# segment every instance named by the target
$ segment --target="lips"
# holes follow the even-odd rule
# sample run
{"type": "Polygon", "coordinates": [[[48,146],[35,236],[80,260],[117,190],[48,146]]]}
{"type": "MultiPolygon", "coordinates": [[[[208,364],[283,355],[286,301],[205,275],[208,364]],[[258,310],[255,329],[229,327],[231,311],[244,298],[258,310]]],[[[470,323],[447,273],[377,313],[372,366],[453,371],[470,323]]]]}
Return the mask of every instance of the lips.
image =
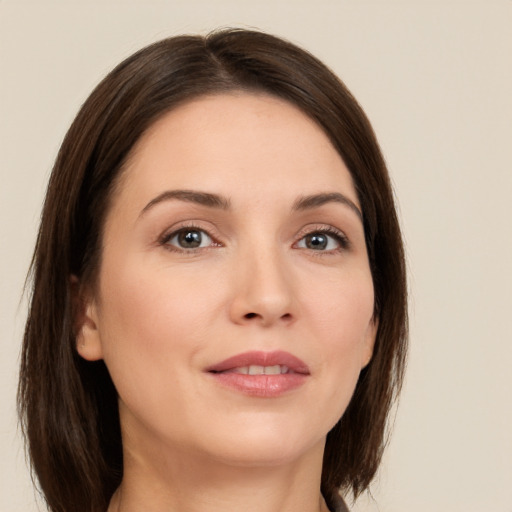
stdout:
{"type": "Polygon", "coordinates": [[[265,352],[251,351],[231,357],[207,368],[206,372],[218,383],[231,389],[248,395],[268,398],[277,397],[295,389],[305,383],[310,373],[306,363],[290,353],[282,351],[265,352]]]}

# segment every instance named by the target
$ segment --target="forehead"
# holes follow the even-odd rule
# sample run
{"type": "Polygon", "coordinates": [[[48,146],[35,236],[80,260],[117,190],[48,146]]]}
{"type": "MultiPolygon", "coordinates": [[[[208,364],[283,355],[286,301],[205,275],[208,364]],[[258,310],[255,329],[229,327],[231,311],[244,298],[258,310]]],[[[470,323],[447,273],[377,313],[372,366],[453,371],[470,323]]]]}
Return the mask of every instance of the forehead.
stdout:
{"type": "Polygon", "coordinates": [[[322,129],[298,108],[286,101],[266,94],[240,92],[201,97],[180,106],[166,114],[151,126],[135,145],[121,178],[119,190],[123,193],[129,192],[147,200],[167,189],[200,189],[229,196],[235,204],[238,198],[242,202],[252,199],[293,201],[299,195],[330,191],[341,191],[357,204],[358,202],[350,174],[341,158],[322,129]]]}

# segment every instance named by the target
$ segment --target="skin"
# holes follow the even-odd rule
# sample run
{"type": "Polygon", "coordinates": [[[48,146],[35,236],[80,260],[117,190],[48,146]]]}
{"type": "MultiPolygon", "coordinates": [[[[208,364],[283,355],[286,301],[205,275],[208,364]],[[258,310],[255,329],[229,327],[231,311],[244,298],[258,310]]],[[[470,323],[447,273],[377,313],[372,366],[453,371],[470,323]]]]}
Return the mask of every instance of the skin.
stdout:
{"type": "Polygon", "coordinates": [[[323,131],[297,108],[280,99],[261,94],[233,93],[199,98],[177,108],[156,122],[136,144],[116,190],[105,223],[99,280],[83,294],[84,307],[77,344],[80,355],[87,360],[104,359],[118,391],[125,463],[123,483],[111,502],[110,511],[137,512],[241,510],[271,512],[326,510],[319,488],[325,436],[346,410],[361,370],[371,358],[377,325],[373,318],[374,295],[357,196],[349,172],[323,131]],[[204,368],[247,350],[287,350],[307,363],[310,373],[304,384],[276,398],[253,397],[219,384],[204,368]],[[177,190],[199,191],[222,196],[230,208],[213,207],[177,197],[161,198],[162,193],[177,190]],[[301,209],[293,208],[302,197],[321,193],[339,193],[346,199],[301,209]],[[200,248],[181,247],[177,232],[181,229],[202,237],[200,248]],[[311,244],[316,235],[326,246],[311,244]],[[337,232],[326,237],[325,229],[337,232]]]}

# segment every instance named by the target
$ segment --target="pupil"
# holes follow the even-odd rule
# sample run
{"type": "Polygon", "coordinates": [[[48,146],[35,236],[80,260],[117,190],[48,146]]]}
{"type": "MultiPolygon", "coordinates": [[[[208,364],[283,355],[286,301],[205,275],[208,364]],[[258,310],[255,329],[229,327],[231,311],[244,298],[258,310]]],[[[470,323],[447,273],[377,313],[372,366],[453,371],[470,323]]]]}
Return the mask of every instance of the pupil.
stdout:
{"type": "Polygon", "coordinates": [[[178,238],[179,242],[182,247],[191,248],[195,248],[201,246],[201,233],[198,231],[185,231],[180,233],[178,238]]]}
{"type": "Polygon", "coordinates": [[[325,235],[321,234],[312,234],[314,235],[309,235],[306,240],[306,245],[308,248],[317,250],[320,249],[325,249],[327,245],[327,238],[325,235]]]}

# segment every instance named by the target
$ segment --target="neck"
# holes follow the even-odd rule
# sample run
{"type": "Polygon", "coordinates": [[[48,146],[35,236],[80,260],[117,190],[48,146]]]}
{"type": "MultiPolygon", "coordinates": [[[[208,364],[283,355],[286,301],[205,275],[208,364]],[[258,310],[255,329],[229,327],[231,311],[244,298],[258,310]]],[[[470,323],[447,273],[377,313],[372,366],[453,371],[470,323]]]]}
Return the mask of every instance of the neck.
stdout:
{"type": "Polygon", "coordinates": [[[160,453],[149,456],[126,449],[124,455],[124,473],[121,485],[113,497],[108,512],[137,512],[141,510],[148,512],[224,512],[245,510],[243,512],[329,512],[320,493],[320,480],[323,452],[323,441],[296,460],[280,464],[249,466],[234,466],[222,461],[213,461],[204,456],[176,450],[166,454],[160,453]]]}

